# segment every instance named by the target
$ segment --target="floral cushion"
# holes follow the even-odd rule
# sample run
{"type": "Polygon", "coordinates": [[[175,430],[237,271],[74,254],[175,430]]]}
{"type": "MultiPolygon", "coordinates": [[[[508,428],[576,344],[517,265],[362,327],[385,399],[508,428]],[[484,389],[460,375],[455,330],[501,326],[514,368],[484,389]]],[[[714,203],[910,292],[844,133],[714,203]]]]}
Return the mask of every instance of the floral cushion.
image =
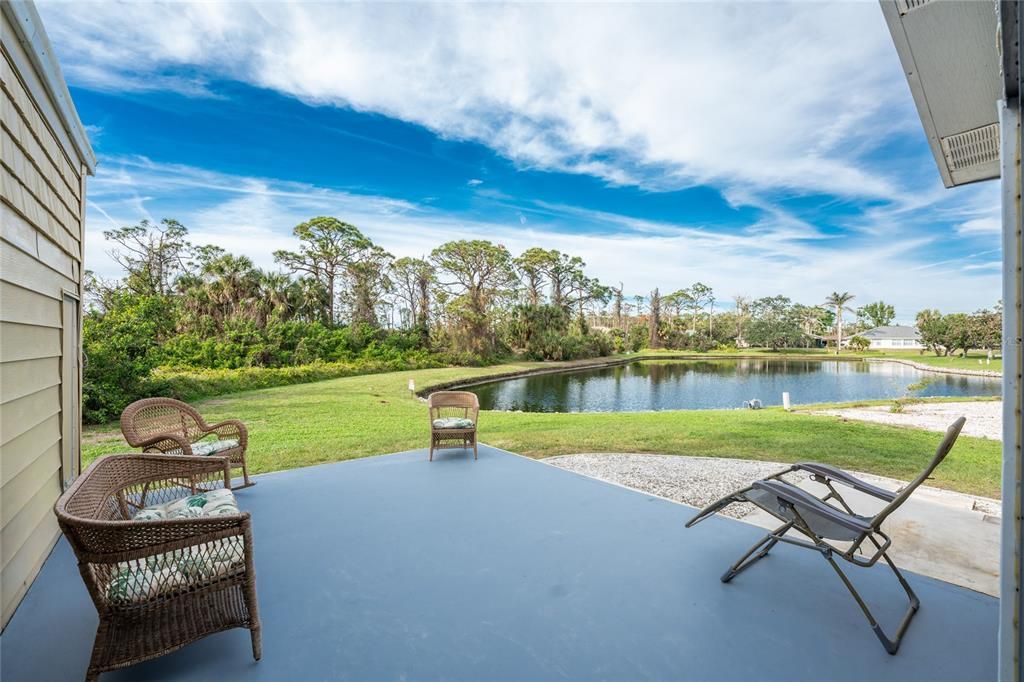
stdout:
{"type": "Polygon", "coordinates": [[[470,419],[466,418],[449,417],[449,418],[434,419],[432,423],[433,427],[437,429],[468,429],[474,427],[474,421],[470,419]]]}
{"type": "Polygon", "coordinates": [[[149,506],[140,510],[133,516],[133,520],[139,521],[182,518],[223,514],[239,514],[239,509],[231,489],[221,488],[207,491],[158,505],[149,506]]]}
{"type": "MultiPolygon", "coordinates": [[[[109,600],[116,604],[136,603],[236,571],[244,566],[244,546],[241,537],[233,536],[145,558],[121,562],[113,566],[106,592],[109,600]]],[[[240,513],[232,492],[227,489],[216,489],[139,510],[132,520],[149,520],[172,519],[240,513]]]]}
{"type": "MultiPolygon", "coordinates": [[[[219,440],[206,440],[192,443],[190,447],[194,456],[210,456],[238,446],[239,442],[235,439],[221,439],[219,440]]],[[[167,451],[167,454],[182,454],[182,450],[179,448],[167,451]]]]}

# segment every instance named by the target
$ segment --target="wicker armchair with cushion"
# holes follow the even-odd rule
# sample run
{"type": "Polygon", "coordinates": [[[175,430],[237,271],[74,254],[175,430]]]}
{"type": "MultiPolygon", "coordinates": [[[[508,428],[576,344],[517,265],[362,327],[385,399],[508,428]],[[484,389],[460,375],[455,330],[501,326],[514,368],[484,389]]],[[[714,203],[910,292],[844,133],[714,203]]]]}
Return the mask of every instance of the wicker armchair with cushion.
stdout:
{"type": "Polygon", "coordinates": [[[100,618],[86,679],[95,680],[101,672],[125,667],[166,654],[207,635],[235,627],[249,628],[254,658],[261,658],[261,630],[256,594],[250,513],[239,510],[230,488],[230,466],[224,458],[146,454],[109,455],[94,462],[59,499],[54,509],[61,528],[77,557],[80,572],[100,618]]]}
{"type": "Polygon", "coordinates": [[[246,453],[248,438],[247,429],[240,420],[226,420],[209,426],[197,411],[186,403],[169,398],[149,398],[137,401],[128,406],[121,415],[120,423],[122,432],[129,445],[143,448],[143,451],[173,455],[227,457],[233,468],[241,467],[244,483],[238,489],[256,485],[249,479],[246,462],[246,453]]]}
{"type": "Polygon", "coordinates": [[[431,424],[431,439],[429,459],[431,462],[435,449],[452,448],[467,448],[472,446],[475,460],[477,456],[477,423],[479,411],[478,397],[474,393],[463,391],[440,391],[430,395],[428,399],[429,416],[431,424]]]}

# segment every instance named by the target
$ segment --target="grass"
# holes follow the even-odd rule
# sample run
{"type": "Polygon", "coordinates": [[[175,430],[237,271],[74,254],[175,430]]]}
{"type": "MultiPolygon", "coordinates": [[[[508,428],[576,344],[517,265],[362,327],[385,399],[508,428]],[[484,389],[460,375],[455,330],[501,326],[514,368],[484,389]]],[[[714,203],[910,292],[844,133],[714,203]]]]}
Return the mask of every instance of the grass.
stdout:
{"type": "MultiPolygon", "coordinates": [[[[938,434],[769,408],[758,411],[727,410],[560,414],[485,412],[480,417],[480,437],[483,442],[535,458],[579,452],[646,452],[739,458],[785,462],[816,460],[846,468],[907,480],[921,471],[938,444],[938,434]]],[[[246,422],[250,432],[249,460],[252,471],[258,473],[424,447],[427,441],[428,424],[425,404],[406,390],[410,377],[422,388],[447,382],[559,364],[523,362],[485,368],[451,368],[420,370],[341,378],[312,383],[245,392],[199,402],[196,407],[211,421],[234,416],[246,422]]],[[[996,498],[999,493],[1001,455],[999,442],[963,437],[930,483],[942,487],[996,498]]],[[[83,437],[83,459],[85,464],[101,454],[128,451],[116,424],[86,428],[83,437]]]]}
{"type": "MultiPolygon", "coordinates": [[[[929,351],[921,352],[914,350],[898,351],[894,350],[884,351],[870,351],[856,352],[844,349],[838,357],[842,359],[890,359],[914,362],[940,368],[978,370],[997,372],[1002,372],[1002,360],[997,356],[987,363],[987,354],[982,351],[973,351],[964,358],[953,356],[940,357],[929,351]]],[[[819,348],[801,349],[783,349],[776,351],[768,349],[753,348],[724,351],[711,351],[701,355],[716,356],[759,356],[812,357],[820,359],[836,357],[833,351],[819,348]]],[[[686,355],[686,352],[660,350],[656,351],[644,350],[637,356],[686,355]]]]}

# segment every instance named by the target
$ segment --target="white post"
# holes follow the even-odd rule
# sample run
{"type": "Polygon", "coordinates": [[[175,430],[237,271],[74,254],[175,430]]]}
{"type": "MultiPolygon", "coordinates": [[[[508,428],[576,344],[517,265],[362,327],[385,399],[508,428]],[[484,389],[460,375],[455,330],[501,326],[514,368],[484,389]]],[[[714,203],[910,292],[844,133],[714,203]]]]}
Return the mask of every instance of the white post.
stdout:
{"type": "Polygon", "coordinates": [[[408,381],[408,389],[411,393],[415,393],[416,389],[415,383],[414,379],[410,378],[408,381]]]}
{"type": "Polygon", "coordinates": [[[783,392],[782,397],[784,410],[789,411],[791,410],[790,392],[783,392]]]}
{"type": "Polygon", "coordinates": [[[1021,197],[1024,190],[1021,168],[1021,153],[1022,149],[1020,99],[1015,99],[1000,105],[1001,135],[1003,249],[1003,431],[1001,576],[1000,585],[999,679],[1003,682],[1018,682],[1021,678],[1022,630],[1020,620],[1022,612],[1022,568],[1024,557],[1021,498],[1022,463],[1021,434],[1022,383],[1021,379],[1022,359],[1022,216],[1021,197]]]}

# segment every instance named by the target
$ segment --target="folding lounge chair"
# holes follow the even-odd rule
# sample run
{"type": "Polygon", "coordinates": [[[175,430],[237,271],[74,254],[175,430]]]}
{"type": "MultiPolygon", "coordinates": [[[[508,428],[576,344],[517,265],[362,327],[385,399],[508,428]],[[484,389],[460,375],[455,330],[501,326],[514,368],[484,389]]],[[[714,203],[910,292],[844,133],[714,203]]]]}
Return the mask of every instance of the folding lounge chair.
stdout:
{"type": "Polygon", "coordinates": [[[799,463],[724,497],[701,510],[686,525],[687,529],[735,502],[750,502],[779,519],[782,524],[756,543],[722,575],[721,581],[727,583],[738,574],[765,556],[779,542],[815,550],[832,566],[861,609],[887,652],[894,655],[898,650],[901,640],[920,604],[919,599],[887,553],[892,540],[880,529],[885,519],[903,504],[920,484],[926,480],[951,450],[966,420],[962,416],[950,426],[930,463],[919,476],[899,491],[891,492],[869,484],[843,471],[827,465],[814,463],[799,463]],[[892,639],[887,636],[859,594],[835,560],[834,555],[860,567],[871,567],[880,559],[884,559],[907,594],[909,605],[892,639]],[[873,516],[863,516],[855,513],[832,484],[839,484],[886,502],[886,506],[873,516]],[[825,486],[829,492],[820,498],[783,480],[782,476],[793,471],[806,471],[812,480],[825,486]],[[858,556],[867,540],[875,547],[872,554],[858,556]],[[808,541],[786,535],[790,530],[808,537],[808,541]],[[847,548],[838,547],[828,541],[850,543],[847,548]],[[828,503],[834,499],[839,506],[828,503]]]}

